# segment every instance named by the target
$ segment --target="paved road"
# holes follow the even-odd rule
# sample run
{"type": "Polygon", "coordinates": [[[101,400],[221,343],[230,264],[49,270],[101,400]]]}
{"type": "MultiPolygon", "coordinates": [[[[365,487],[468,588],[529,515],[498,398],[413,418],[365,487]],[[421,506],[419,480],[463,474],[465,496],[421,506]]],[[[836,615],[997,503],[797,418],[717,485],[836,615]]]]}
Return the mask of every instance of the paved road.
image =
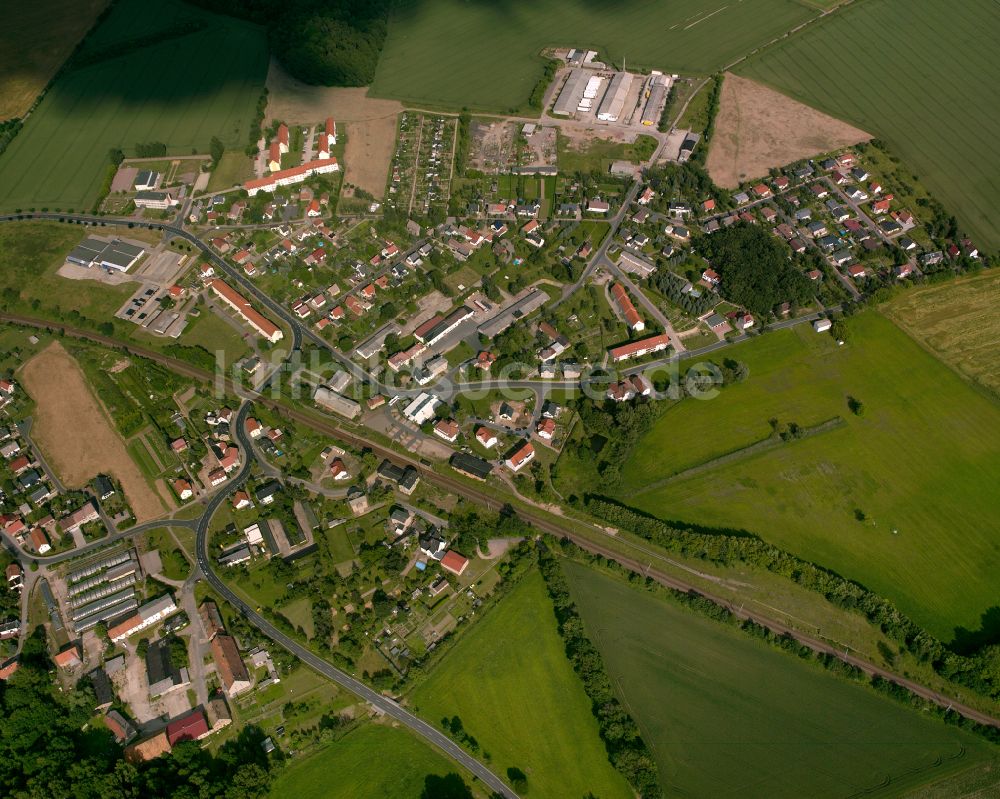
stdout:
{"type": "Polygon", "coordinates": [[[245,421],[251,405],[245,402],[239,409],[232,429],[246,456],[240,471],[209,503],[198,525],[196,535],[196,549],[198,569],[214,590],[237,609],[245,619],[268,637],[289,651],[314,670],[370,703],[381,712],[400,722],[434,745],[477,777],[490,789],[509,799],[517,799],[517,795],[491,771],[438,730],[401,707],[394,701],[373,690],[360,681],[333,666],[286,635],[244,602],[214,572],[208,553],[208,532],[214,513],[225,500],[248,479],[255,454],[250,440],[245,431],[245,421]]]}

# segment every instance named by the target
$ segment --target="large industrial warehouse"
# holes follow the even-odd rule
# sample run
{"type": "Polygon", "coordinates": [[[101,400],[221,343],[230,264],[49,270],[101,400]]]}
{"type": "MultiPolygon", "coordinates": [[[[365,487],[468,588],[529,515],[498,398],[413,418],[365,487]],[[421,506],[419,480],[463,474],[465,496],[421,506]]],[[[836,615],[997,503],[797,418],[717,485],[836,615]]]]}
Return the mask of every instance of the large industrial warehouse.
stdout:
{"type": "Polygon", "coordinates": [[[632,81],[632,75],[623,71],[615,74],[605,95],[598,109],[597,117],[601,120],[613,122],[617,121],[621,115],[632,81]]]}

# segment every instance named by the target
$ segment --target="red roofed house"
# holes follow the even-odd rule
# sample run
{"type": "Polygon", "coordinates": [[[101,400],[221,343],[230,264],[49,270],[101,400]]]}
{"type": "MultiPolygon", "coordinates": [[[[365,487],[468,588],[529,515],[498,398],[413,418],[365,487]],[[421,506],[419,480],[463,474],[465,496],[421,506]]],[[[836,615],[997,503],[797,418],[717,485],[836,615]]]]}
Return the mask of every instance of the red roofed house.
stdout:
{"type": "Polygon", "coordinates": [[[609,353],[613,362],[620,362],[634,357],[638,357],[667,349],[670,340],[668,334],[660,334],[636,341],[611,349],[609,353]]]}
{"type": "Polygon", "coordinates": [[[319,201],[314,199],[309,204],[307,208],[306,215],[309,217],[317,217],[321,215],[321,207],[319,201]]]}
{"type": "Polygon", "coordinates": [[[621,311],[629,328],[634,331],[639,332],[644,330],[644,322],[636,310],[631,300],[623,287],[617,283],[613,283],[611,289],[611,294],[621,311]]]}
{"type": "Polygon", "coordinates": [[[543,418],[536,427],[537,434],[542,438],[548,440],[552,439],[556,427],[555,422],[552,418],[543,418]]]}
{"type": "Polygon", "coordinates": [[[331,476],[336,480],[350,479],[350,474],[343,460],[339,458],[335,458],[332,462],[330,468],[331,476]]]}
{"type": "Polygon", "coordinates": [[[476,432],[476,438],[484,448],[491,449],[498,443],[498,439],[494,431],[485,427],[479,427],[476,432]]]}
{"type": "Polygon", "coordinates": [[[442,558],[440,562],[443,569],[459,576],[465,571],[469,564],[469,560],[460,554],[453,550],[448,550],[442,558]]]}
{"type": "Polygon", "coordinates": [[[37,554],[42,555],[51,549],[47,534],[42,527],[36,527],[31,530],[29,537],[32,545],[37,554]]]}
{"type": "Polygon", "coordinates": [[[178,438],[170,442],[172,443],[170,444],[172,451],[179,453],[187,450],[188,446],[186,440],[183,438],[178,438]]]}
{"type": "Polygon", "coordinates": [[[251,439],[257,439],[263,432],[263,428],[260,422],[253,417],[247,417],[245,424],[245,428],[247,433],[251,439]]]}
{"type": "Polygon", "coordinates": [[[708,268],[702,272],[702,280],[703,280],[713,286],[719,285],[720,277],[712,268],[708,268]]]}
{"type": "Polygon", "coordinates": [[[855,264],[848,267],[847,272],[849,276],[855,279],[864,278],[866,275],[866,270],[861,264],[855,264]]]}
{"type": "Polygon", "coordinates": [[[181,500],[185,500],[191,498],[193,495],[193,488],[191,483],[187,480],[182,478],[178,478],[173,485],[175,491],[181,500]]]}
{"type": "Polygon", "coordinates": [[[885,198],[875,201],[871,205],[872,212],[876,214],[885,214],[890,210],[891,204],[891,197],[885,197],[885,198]]]}
{"type": "Polygon", "coordinates": [[[489,371],[492,365],[498,357],[489,351],[480,351],[475,362],[476,367],[483,371],[489,371]]]}
{"type": "Polygon", "coordinates": [[[202,709],[199,707],[189,713],[170,722],[166,728],[167,741],[171,747],[183,741],[202,739],[211,732],[202,709]]]}
{"type": "Polygon", "coordinates": [[[13,382],[5,379],[0,381],[0,394],[9,397],[13,395],[15,387],[13,382]]]}
{"type": "Polygon", "coordinates": [[[234,638],[227,634],[218,634],[212,639],[211,648],[217,671],[228,694],[232,697],[252,687],[252,683],[234,638]]]}
{"type": "Polygon", "coordinates": [[[325,134],[328,144],[331,146],[336,144],[336,128],[334,119],[332,117],[328,117],[325,122],[325,134]]]}
{"type": "Polygon", "coordinates": [[[228,445],[218,457],[220,467],[227,473],[231,471],[239,465],[239,449],[234,445],[228,445]]]}
{"type": "Polygon", "coordinates": [[[459,432],[459,425],[454,420],[450,419],[446,420],[442,419],[437,422],[434,428],[434,432],[437,436],[450,443],[454,443],[457,439],[459,432]]]}
{"type": "Polygon", "coordinates": [[[209,284],[215,294],[234,310],[259,334],[273,344],[283,338],[283,331],[263,316],[252,307],[249,301],[221,279],[214,279],[209,284]]]}
{"type": "Polygon", "coordinates": [[[715,200],[711,198],[704,200],[702,204],[703,211],[708,212],[714,210],[716,206],[715,200]]]}
{"type": "Polygon", "coordinates": [[[80,652],[78,646],[74,644],[54,655],[53,660],[58,667],[69,669],[81,664],[80,652]]]}
{"type": "Polygon", "coordinates": [[[27,457],[22,455],[16,458],[9,463],[10,470],[16,475],[18,475],[27,470],[30,465],[30,461],[27,457]]]}
{"type": "Polygon", "coordinates": [[[233,505],[236,510],[248,509],[252,504],[248,493],[242,490],[235,493],[232,498],[233,505]]]}
{"type": "Polygon", "coordinates": [[[771,191],[769,187],[762,183],[761,183],[754,186],[753,189],[754,193],[760,198],[766,198],[771,195],[771,191]]]}
{"type": "Polygon", "coordinates": [[[278,144],[280,152],[283,154],[289,152],[289,130],[286,124],[281,123],[277,129],[276,140],[278,144]]]}
{"type": "Polygon", "coordinates": [[[505,460],[505,463],[512,471],[517,472],[535,457],[535,451],[533,446],[529,441],[524,441],[511,452],[505,460]]]}
{"type": "Polygon", "coordinates": [[[280,146],[277,140],[273,140],[270,145],[267,160],[268,170],[273,173],[281,170],[281,155],[280,146]]]}

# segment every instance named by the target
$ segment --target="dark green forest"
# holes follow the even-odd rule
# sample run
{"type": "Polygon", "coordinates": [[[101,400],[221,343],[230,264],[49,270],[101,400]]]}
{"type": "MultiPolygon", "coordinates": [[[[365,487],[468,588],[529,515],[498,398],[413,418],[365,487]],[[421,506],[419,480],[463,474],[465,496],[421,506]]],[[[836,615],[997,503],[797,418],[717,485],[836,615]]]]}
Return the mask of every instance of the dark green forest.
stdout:
{"type": "Polygon", "coordinates": [[[310,84],[345,86],[361,86],[371,84],[386,35],[391,0],[188,0],[194,4],[212,11],[237,17],[262,25],[267,29],[272,52],[286,70],[297,79],[310,84]]]}

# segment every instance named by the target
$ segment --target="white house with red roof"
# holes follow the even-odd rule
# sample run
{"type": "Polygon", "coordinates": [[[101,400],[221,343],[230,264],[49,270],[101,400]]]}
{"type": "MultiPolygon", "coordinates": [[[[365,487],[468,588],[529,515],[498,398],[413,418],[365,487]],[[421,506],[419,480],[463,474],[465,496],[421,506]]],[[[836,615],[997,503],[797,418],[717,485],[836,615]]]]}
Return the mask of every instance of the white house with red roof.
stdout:
{"type": "Polygon", "coordinates": [[[288,127],[285,123],[281,123],[277,130],[275,141],[278,144],[280,153],[284,154],[289,152],[289,131],[288,127]]]}
{"type": "Polygon", "coordinates": [[[337,140],[336,133],[336,125],[334,120],[332,117],[328,117],[325,122],[325,129],[324,133],[328,146],[332,146],[336,144],[337,140]]]}
{"type": "Polygon", "coordinates": [[[510,452],[504,461],[506,466],[514,472],[517,472],[534,459],[536,453],[532,444],[528,441],[524,441],[510,452]]]}
{"type": "Polygon", "coordinates": [[[344,480],[350,478],[350,474],[346,465],[342,459],[338,457],[332,460],[329,471],[334,480],[344,480]]]}
{"type": "Polygon", "coordinates": [[[480,444],[487,449],[491,449],[498,443],[498,439],[494,431],[485,427],[479,427],[476,432],[476,437],[480,444]]]}

